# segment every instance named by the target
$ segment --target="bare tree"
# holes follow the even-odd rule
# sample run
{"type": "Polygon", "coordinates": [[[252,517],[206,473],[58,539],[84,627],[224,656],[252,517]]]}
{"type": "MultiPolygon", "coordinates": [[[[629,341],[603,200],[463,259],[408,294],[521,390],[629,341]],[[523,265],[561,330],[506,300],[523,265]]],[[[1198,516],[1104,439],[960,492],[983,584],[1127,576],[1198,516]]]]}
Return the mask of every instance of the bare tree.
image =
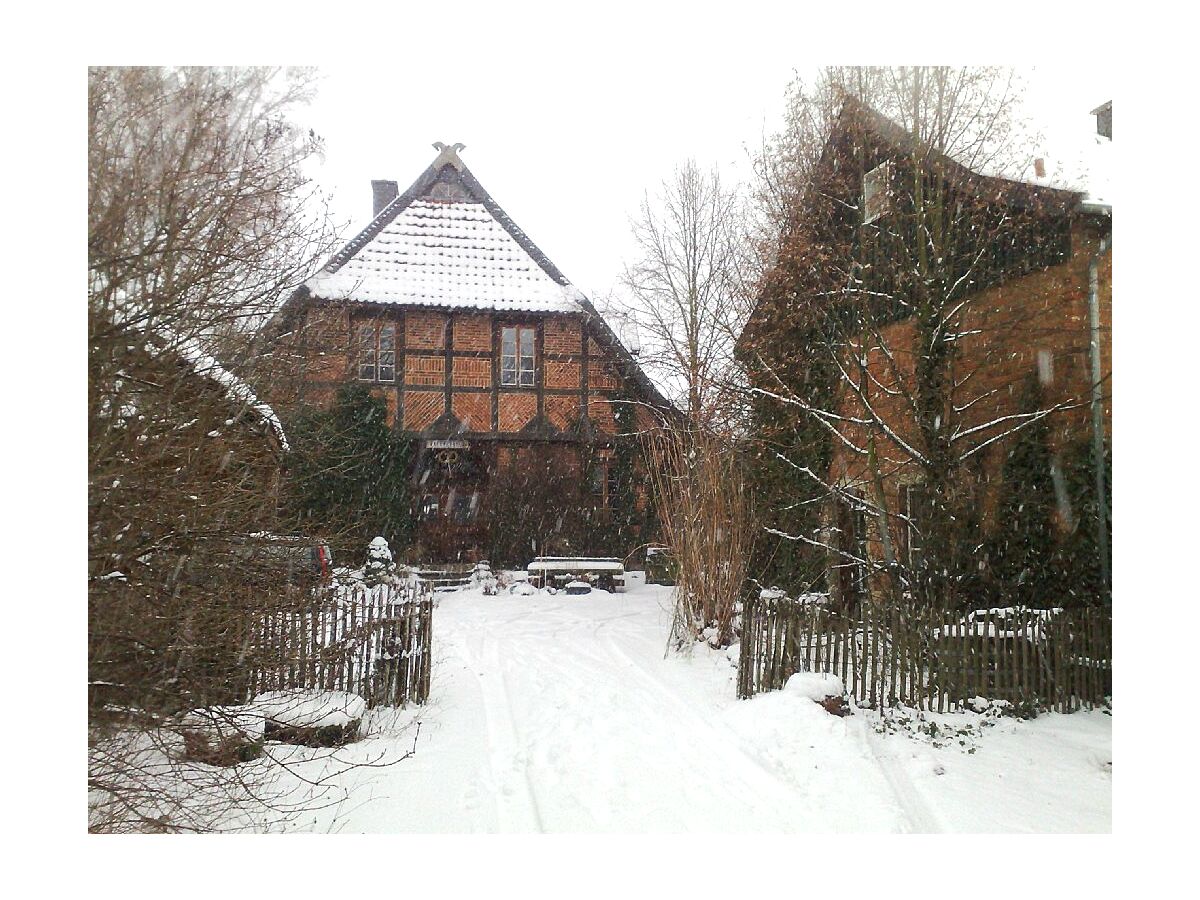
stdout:
{"type": "MultiPolygon", "coordinates": [[[[289,117],[312,89],[306,72],[251,69],[96,68],[89,71],[88,493],[89,657],[89,806],[94,830],[195,830],[213,817],[176,766],[178,748],[167,727],[180,713],[244,700],[250,663],[269,663],[270,648],[254,646],[256,627],[266,606],[290,595],[287,566],[255,536],[289,529],[279,512],[279,480],[288,438],[264,397],[271,395],[267,371],[255,371],[245,355],[256,327],[277,305],[284,290],[311,272],[330,245],[320,215],[310,214],[310,191],[300,166],[321,148],[315,136],[294,126],[289,117]]],[[[201,792],[218,806],[239,797],[262,800],[252,784],[234,791],[201,792]]]]}
{"type": "Polygon", "coordinates": [[[632,229],[641,254],[638,261],[626,267],[623,283],[630,296],[635,321],[642,335],[642,359],[672,385],[691,423],[711,425],[729,397],[725,385],[733,361],[732,348],[743,308],[740,275],[741,202],[737,191],[724,186],[716,170],[705,172],[691,159],[676,169],[655,197],[646,196],[632,229]]]}

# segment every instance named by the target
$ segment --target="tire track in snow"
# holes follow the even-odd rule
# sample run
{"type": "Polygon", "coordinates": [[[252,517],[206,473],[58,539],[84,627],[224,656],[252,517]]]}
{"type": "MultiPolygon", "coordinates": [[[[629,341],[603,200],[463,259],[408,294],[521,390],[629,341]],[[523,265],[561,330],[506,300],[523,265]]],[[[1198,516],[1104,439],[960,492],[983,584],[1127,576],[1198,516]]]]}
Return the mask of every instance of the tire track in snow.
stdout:
{"type": "Polygon", "coordinates": [[[911,825],[910,832],[928,834],[947,832],[940,821],[900,762],[885,753],[872,726],[867,722],[863,731],[866,744],[871,756],[878,765],[897,800],[898,805],[911,825]]]}
{"type": "Polygon", "coordinates": [[[707,764],[713,762],[720,764],[716,772],[720,777],[716,780],[727,792],[730,802],[745,803],[760,812],[768,810],[777,817],[789,817],[789,800],[798,799],[803,792],[800,786],[784,778],[741,745],[740,736],[728,725],[707,719],[698,713],[688,702],[659,681],[647,667],[628,653],[611,635],[604,635],[608,650],[640,672],[639,686],[662,699],[694,733],[704,735],[706,739],[695,744],[707,748],[709,754],[692,754],[698,763],[707,764]],[[715,759],[710,755],[717,750],[715,759]]]}
{"type": "Polygon", "coordinates": [[[489,738],[489,765],[496,788],[497,811],[500,817],[502,830],[541,833],[544,829],[540,808],[529,772],[528,753],[521,748],[511,699],[497,642],[485,635],[483,640],[487,649],[482,654],[485,675],[477,674],[482,691],[489,738]],[[520,785],[514,788],[511,783],[514,770],[519,773],[520,785]]]}

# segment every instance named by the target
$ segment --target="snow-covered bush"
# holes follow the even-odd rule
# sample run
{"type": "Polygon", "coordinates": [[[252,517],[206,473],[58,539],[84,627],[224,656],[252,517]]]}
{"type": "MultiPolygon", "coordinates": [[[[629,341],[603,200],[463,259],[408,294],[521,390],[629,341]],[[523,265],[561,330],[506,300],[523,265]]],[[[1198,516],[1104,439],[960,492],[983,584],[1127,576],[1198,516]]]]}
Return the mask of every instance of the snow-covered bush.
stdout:
{"type": "Polygon", "coordinates": [[[492,571],[490,565],[487,561],[479,561],[474,567],[471,577],[471,584],[473,588],[480,589],[484,595],[491,596],[497,594],[498,582],[492,571]]]}
{"type": "Polygon", "coordinates": [[[367,552],[367,560],[363,570],[363,579],[367,585],[377,585],[393,579],[398,574],[388,543],[384,537],[377,536],[370,541],[367,552]]]}

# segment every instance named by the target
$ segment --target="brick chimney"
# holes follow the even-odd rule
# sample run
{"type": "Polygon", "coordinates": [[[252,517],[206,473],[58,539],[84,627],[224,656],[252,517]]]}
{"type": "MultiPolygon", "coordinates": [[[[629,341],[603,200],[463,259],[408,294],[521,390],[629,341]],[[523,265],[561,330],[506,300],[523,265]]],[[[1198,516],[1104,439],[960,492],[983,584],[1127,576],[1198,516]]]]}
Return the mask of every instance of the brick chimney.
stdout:
{"type": "Polygon", "coordinates": [[[373,204],[373,216],[377,216],[382,210],[398,196],[398,185],[396,181],[382,180],[372,180],[373,204]]]}

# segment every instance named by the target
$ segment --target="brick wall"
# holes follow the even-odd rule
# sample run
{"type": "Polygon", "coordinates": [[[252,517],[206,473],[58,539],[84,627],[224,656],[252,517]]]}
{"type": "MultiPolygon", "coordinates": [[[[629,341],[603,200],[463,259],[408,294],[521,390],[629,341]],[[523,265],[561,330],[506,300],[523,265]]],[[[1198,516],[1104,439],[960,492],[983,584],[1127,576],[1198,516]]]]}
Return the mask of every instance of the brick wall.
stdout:
{"type": "Polygon", "coordinates": [[[578,397],[548,395],[545,399],[545,411],[552,424],[561,430],[567,430],[573,427],[579,420],[581,413],[581,404],[578,397]]]}
{"type": "MultiPolygon", "coordinates": [[[[1059,404],[1065,407],[1049,416],[1051,449],[1090,437],[1090,332],[1088,312],[1088,262],[1098,246],[1098,234],[1078,223],[1072,233],[1072,256],[1066,263],[988,288],[972,298],[963,323],[959,357],[954,364],[959,386],[952,397],[955,406],[963,411],[957,426],[962,429],[986,425],[1001,417],[1021,413],[1022,391],[1031,376],[1037,376],[1043,388],[1043,408],[1059,404]]],[[[920,448],[920,435],[903,393],[913,393],[916,349],[912,322],[906,321],[887,327],[882,334],[895,364],[877,350],[870,360],[876,384],[867,391],[870,403],[902,439],[920,448]]],[[[1111,436],[1111,255],[1101,258],[1098,274],[1105,428],[1111,436]]],[[[920,477],[906,453],[886,436],[877,435],[877,451],[884,474],[885,496],[894,504],[901,485],[920,477]]],[[[1002,469],[1012,438],[1006,436],[978,453],[977,465],[990,488],[978,499],[985,517],[994,510],[1002,469]]],[[[835,440],[830,479],[851,484],[865,484],[868,474],[866,461],[835,440]]],[[[844,415],[863,416],[863,408],[854,396],[843,392],[839,408],[844,415]]],[[[866,434],[862,428],[845,428],[844,433],[859,446],[865,446],[866,434]]],[[[1004,432],[1012,421],[979,432],[973,443],[1004,432]]]]}
{"type": "Polygon", "coordinates": [[[453,359],[453,386],[460,387],[490,388],[492,384],[492,360],[488,358],[460,358],[453,359]]]}
{"type": "Polygon", "coordinates": [[[491,413],[492,405],[490,392],[462,392],[453,394],[452,399],[452,412],[468,431],[486,432],[491,430],[491,413]]]}
{"type": "Polygon", "coordinates": [[[499,432],[518,432],[535,417],[537,410],[537,398],[535,394],[524,392],[520,393],[502,393],[499,397],[499,432]]]}
{"type": "Polygon", "coordinates": [[[590,394],[588,404],[588,415],[597,430],[605,433],[616,434],[616,425],[613,412],[613,405],[606,396],[598,394],[590,394]]]}
{"type": "Polygon", "coordinates": [[[492,337],[492,322],[491,317],[483,314],[475,315],[468,315],[456,314],[454,318],[453,331],[453,343],[455,350],[473,350],[490,352],[492,337]]]}
{"type": "Polygon", "coordinates": [[[344,308],[320,306],[309,309],[305,325],[304,343],[308,350],[306,357],[306,378],[313,380],[339,380],[345,377],[349,371],[349,315],[344,308]]]}
{"type": "Polygon", "coordinates": [[[589,360],[589,384],[591,388],[614,390],[619,386],[619,380],[615,368],[609,361],[602,359],[589,360]]]}
{"type": "Polygon", "coordinates": [[[428,427],[442,414],[444,407],[444,394],[439,391],[406,391],[404,398],[404,413],[403,426],[406,430],[419,431],[428,427]]]}
{"type": "Polygon", "coordinates": [[[544,381],[546,388],[558,389],[579,390],[581,385],[581,364],[577,361],[567,361],[546,359],[544,381]]]}
{"type": "Polygon", "coordinates": [[[579,355],[581,348],[581,337],[580,324],[577,320],[548,318],[544,324],[544,349],[547,354],[570,354],[579,355]]]}
{"type": "MultiPolygon", "coordinates": [[[[395,309],[378,313],[392,318],[402,330],[402,340],[397,342],[397,364],[403,380],[394,387],[377,385],[378,392],[387,398],[390,423],[401,409],[403,429],[421,431],[433,423],[444,410],[444,393],[427,389],[445,387],[448,374],[455,389],[452,409],[470,431],[491,432],[493,402],[498,406],[500,432],[517,433],[537,415],[538,391],[502,389],[493,382],[497,362],[491,354],[495,322],[493,315],[481,313],[456,313],[452,316],[431,310],[395,309]],[[452,323],[453,352],[447,373],[446,339],[452,323]]],[[[539,381],[545,392],[542,401],[547,420],[562,431],[574,427],[582,414],[583,383],[582,322],[577,318],[548,316],[541,318],[543,345],[537,364],[539,381]]],[[[323,406],[332,401],[336,385],[354,378],[350,326],[361,318],[342,306],[312,305],[307,311],[308,325],[304,331],[302,377],[306,402],[323,406]]],[[[610,397],[621,386],[616,367],[596,340],[589,338],[589,414],[599,432],[615,432],[610,397]]],[[[291,403],[298,394],[300,379],[296,379],[291,403]]]]}
{"type": "Polygon", "coordinates": [[[422,310],[406,310],[405,315],[405,343],[407,348],[436,350],[445,348],[446,331],[448,320],[446,315],[422,310]]]}
{"type": "Polygon", "coordinates": [[[406,385],[427,386],[439,386],[445,384],[445,358],[440,356],[417,356],[406,354],[404,363],[405,381],[406,385]]]}

